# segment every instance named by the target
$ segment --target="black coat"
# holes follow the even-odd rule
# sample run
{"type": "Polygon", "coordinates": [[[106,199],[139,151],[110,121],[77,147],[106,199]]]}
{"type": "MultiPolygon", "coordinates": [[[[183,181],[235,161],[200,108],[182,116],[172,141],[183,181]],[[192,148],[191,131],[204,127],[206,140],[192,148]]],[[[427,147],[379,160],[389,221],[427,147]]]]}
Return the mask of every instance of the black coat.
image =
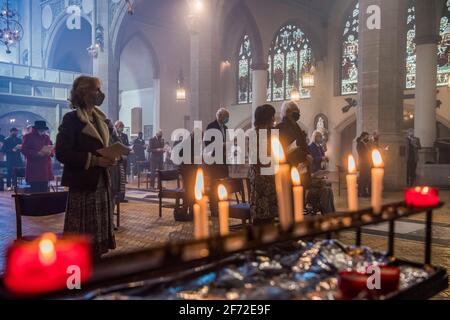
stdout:
{"type": "Polygon", "coordinates": [[[24,166],[23,163],[20,150],[15,150],[14,152],[14,148],[18,145],[20,145],[24,142],[20,139],[21,138],[9,136],[4,142],[4,144],[0,152],[5,153],[6,157],[7,164],[9,168],[20,168],[24,166]]]}
{"type": "Polygon", "coordinates": [[[286,119],[283,119],[281,123],[276,126],[279,131],[280,141],[285,151],[296,141],[297,149],[291,153],[287,155],[287,159],[289,163],[293,166],[297,166],[297,165],[306,161],[309,154],[309,150],[307,142],[307,135],[297,124],[293,124],[286,119]]]}
{"type": "Polygon", "coordinates": [[[101,177],[104,176],[108,177],[108,172],[105,168],[95,167],[86,169],[88,164],[89,154],[99,156],[97,151],[108,145],[109,137],[108,129],[104,121],[104,116],[98,109],[97,118],[104,130],[99,134],[92,131],[92,126],[82,121],[77,111],[66,114],[59,128],[56,144],[56,157],[64,166],[62,181],[62,185],[69,188],[82,191],[95,191],[101,177]]]}

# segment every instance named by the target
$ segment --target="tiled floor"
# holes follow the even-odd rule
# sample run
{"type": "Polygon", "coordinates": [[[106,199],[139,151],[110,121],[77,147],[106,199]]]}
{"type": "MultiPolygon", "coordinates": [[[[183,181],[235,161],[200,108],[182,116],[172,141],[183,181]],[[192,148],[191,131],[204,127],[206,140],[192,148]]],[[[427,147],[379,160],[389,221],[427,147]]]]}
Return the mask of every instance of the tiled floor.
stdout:
{"type": "MultiPolygon", "coordinates": [[[[172,211],[167,209],[163,210],[163,218],[158,217],[158,206],[154,203],[156,194],[150,192],[137,190],[132,188],[127,192],[131,203],[122,205],[122,215],[121,228],[116,234],[118,249],[109,254],[119,254],[131,251],[160,245],[169,242],[183,241],[192,237],[193,228],[191,223],[179,223],[174,221],[172,211]]],[[[415,261],[423,261],[423,256],[424,216],[419,216],[402,221],[397,224],[396,232],[399,239],[396,243],[396,253],[399,258],[415,261]]],[[[436,212],[434,221],[433,240],[433,264],[445,267],[450,271],[450,191],[442,191],[441,198],[448,203],[444,208],[436,212]]],[[[10,193],[0,193],[0,274],[4,267],[4,258],[7,248],[15,238],[15,221],[14,206],[10,193]]],[[[54,232],[61,232],[65,218],[60,215],[51,217],[39,218],[23,218],[24,235],[34,235],[49,231],[54,232]]],[[[364,230],[363,243],[377,250],[385,250],[387,229],[384,225],[368,227],[364,230]]],[[[339,239],[346,243],[352,244],[354,236],[353,232],[346,232],[339,235],[339,239]]],[[[388,193],[385,202],[393,202],[402,199],[402,193],[388,193]]],[[[338,211],[345,209],[346,200],[344,196],[336,197],[336,206],[338,211]]],[[[439,295],[437,299],[450,299],[450,290],[439,295]]],[[[361,206],[369,206],[368,200],[361,200],[361,206]]],[[[217,221],[213,220],[214,229],[217,230],[217,221]]]]}

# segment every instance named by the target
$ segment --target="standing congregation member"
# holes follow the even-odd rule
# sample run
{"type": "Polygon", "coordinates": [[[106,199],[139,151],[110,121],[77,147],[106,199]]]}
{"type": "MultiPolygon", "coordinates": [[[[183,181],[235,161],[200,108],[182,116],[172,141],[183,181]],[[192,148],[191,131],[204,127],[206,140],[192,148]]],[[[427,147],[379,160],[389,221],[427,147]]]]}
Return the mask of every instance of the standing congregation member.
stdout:
{"type": "MultiPolygon", "coordinates": [[[[127,174],[128,168],[128,156],[122,156],[119,160],[117,165],[118,165],[120,176],[120,191],[118,196],[118,200],[124,203],[129,202],[125,199],[126,195],[127,174]]],[[[122,121],[116,121],[115,126],[113,137],[114,143],[120,143],[128,147],[130,146],[129,141],[128,135],[124,133],[125,126],[122,121]]]]}
{"type": "Polygon", "coordinates": [[[300,108],[294,101],[283,102],[281,110],[282,122],[275,127],[279,130],[280,141],[286,154],[287,160],[291,166],[298,167],[301,175],[301,180],[304,187],[308,189],[312,184],[310,165],[312,161],[312,158],[309,152],[307,140],[307,134],[301,128],[298,123],[301,117],[300,108]]]}
{"type": "Polygon", "coordinates": [[[359,167],[359,179],[358,183],[359,195],[361,197],[369,197],[371,193],[371,179],[372,157],[371,155],[372,151],[372,146],[370,142],[370,137],[369,133],[363,132],[357,140],[358,165],[359,167]]]}
{"type": "Polygon", "coordinates": [[[26,181],[30,184],[32,193],[46,193],[49,189],[49,182],[54,179],[52,168],[52,163],[51,159],[54,155],[53,144],[47,133],[49,129],[45,121],[36,121],[31,132],[23,137],[23,142],[21,151],[26,159],[26,169],[25,173],[26,177],[26,181]]]}
{"type": "Polygon", "coordinates": [[[102,157],[97,151],[109,146],[110,136],[104,113],[97,107],[103,104],[105,97],[101,90],[100,80],[94,77],[82,76],[75,80],[71,93],[71,102],[75,110],[65,115],[58,133],[56,147],[56,157],[65,166],[62,178],[62,185],[69,188],[69,194],[64,227],[65,234],[85,234],[92,238],[94,259],[99,260],[101,256],[116,247],[115,240],[113,218],[114,206],[108,169],[113,168],[117,161],[102,157]]]}
{"type": "Polygon", "coordinates": [[[21,168],[23,167],[23,163],[20,150],[22,146],[22,140],[18,136],[18,132],[19,132],[17,128],[12,128],[10,131],[10,136],[5,140],[2,149],[1,147],[1,152],[6,155],[7,171],[7,188],[11,189],[11,185],[16,186],[18,181],[14,181],[11,183],[13,175],[15,169],[21,168]]]}
{"type": "Polygon", "coordinates": [[[325,154],[325,150],[323,146],[323,136],[321,132],[317,131],[315,131],[312,136],[312,142],[309,146],[308,149],[313,159],[312,163],[311,170],[313,174],[323,169],[324,165],[324,164],[328,159],[325,154]]]}
{"type": "MultiPolygon", "coordinates": [[[[218,180],[228,178],[229,176],[229,168],[227,162],[226,148],[227,138],[227,132],[228,128],[227,125],[230,119],[230,115],[227,109],[222,108],[217,111],[216,116],[216,120],[211,123],[207,127],[207,131],[215,129],[220,131],[222,135],[223,148],[222,152],[223,154],[222,163],[207,165],[205,169],[205,173],[208,178],[209,183],[211,184],[210,188],[211,192],[210,197],[210,206],[211,212],[213,216],[218,216],[218,196],[217,192],[218,184],[218,180]]],[[[205,143],[206,147],[207,146],[215,142],[213,138],[212,140],[205,143]]],[[[214,158],[215,153],[211,154],[214,158]]]]}
{"type": "Polygon", "coordinates": [[[407,168],[407,184],[410,188],[416,184],[417,166],[419,159],[419,151],[421,148],[421,144],[420,139],[414,136],[414,130],[409,128],[406,144],[407,168]]]}
{"type": "Polygon", "coordinates": [[[137,171],[142,170],[140,169],[138,170],[138,163],[143,163],[146,159],[145,152],[145,148],[146,144],[144,139],[143,138],[143,133],[139,132],[138,136],[133,142],[133,150],[135,158],[134,172],[134,176],[135,175],[142,173],[137,171]]]}
{"type": "MultiPolygon", "coordinates": [[[[273,223],[274,219],[278,214],[278,203],[274,175],[265,175],[261,174],[261,169],[265,167],[270,167],[270,165],[262,165],[258,156],[258,163],[250,165],[249,175],[250,187],[250,210],[253,222],[256,225],[273,223]]],[[[276,111],[274,107],[270,105],[264,105],[257,108],[255,112],[255,122],[254,124],[257,135],[257,153],[259,156],[262,141],[260,141],[260,135],[263,130],[267,130],[267,154],[271,156],[271,129],[273,129],[276,111]]]]}
{"type": "Polygon", "coordinates": [[[156,174],[158,170],[164,170],[164,160],[165,146],[165,142],[163,138],[163,133],[161,129],[159,129],[156,134],[156,136],[151,139],[149,143],[150,163],[150,168],[151,172],[150,183],[151,188],[155,188],[156,174]]]}

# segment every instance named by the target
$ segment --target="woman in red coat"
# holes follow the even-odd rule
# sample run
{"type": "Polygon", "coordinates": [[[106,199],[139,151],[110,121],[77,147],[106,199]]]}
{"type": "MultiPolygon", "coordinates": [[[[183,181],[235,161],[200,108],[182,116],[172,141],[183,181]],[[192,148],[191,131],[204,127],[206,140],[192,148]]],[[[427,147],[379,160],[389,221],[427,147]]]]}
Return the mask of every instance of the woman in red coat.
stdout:
{"type": "Polygon", "coordinates": [[[30,184],[32,193],[44,193],[49,191],[49,181],[52,181],[54,178],[52,170],[52,163],[51,159],[54,155],[53,148],[53,144],[50,138],[47,134],[48,128],[45,121],[36,121],[34,126],[32,128],[32,132],[24,136],[23,141],[22,150],[21,150],[26,159],[26,181],[30,184]]]}

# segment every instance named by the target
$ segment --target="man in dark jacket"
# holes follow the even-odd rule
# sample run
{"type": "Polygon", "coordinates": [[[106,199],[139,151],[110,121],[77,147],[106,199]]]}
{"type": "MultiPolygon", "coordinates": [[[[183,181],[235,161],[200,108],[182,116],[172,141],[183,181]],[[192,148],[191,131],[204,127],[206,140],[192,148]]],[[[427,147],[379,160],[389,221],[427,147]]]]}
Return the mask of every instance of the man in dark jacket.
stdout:
{"type": "Polygon", "coordinates": [[[155,188],[155,182],[156,174],[158,170],[163,170],[164,166],[164,162],[165,142],[163,138],[163,132],[159,129],[156,134],[156,136],[151,139],[149,143],[150,163],[150,168],[151,172],[150,183],[151,188],[155,188]]]}
{"type": "Polygon", "coordinates": [[[419,159],[419,151],[421,148],[421,144],[420,139],[414,136],[414,129],[409,129],[406,144],[407,168],[407,184],[410,188],[416,184],[416,178],[417,166],[419,159]]]}
{"type": "MultiPolygon", "coordinates": [[[[217,180],[224,179],[229,177],[229,168],[226,162],[227,157],[226,154],[227,132],[228,128],[227,125],[229,121],[230,115],[226,109],[222,108],[217,111],[216,116],[216,120],[207,126],[207,130],[218,130],[222,133],[223,151],[223,156],[222,163],[209,165],[205,167],[206,172],[205,173],[209,180],[211,184],[210,205],[211,211],[213,216],[217,216],[218,212],[218,196],[217,192],[218,186],[217,180]]],[[[214,139],[205,143],[206,146],[208,146],[216,141],[214,139]]],[[[213,152],[212,157],[216,156],[213,152]]]]}
{"type": "Polygon", "coordinates": [[[310,167],[312,162],[312,158],[309,152],[307,141],[307,134],[300,127],[298,123],[301,116],[299,107],[294,101],[284,102],[281,112],[282,120],[276,127],[279,131],[280,141],[286,154],[287,162],[294,167],[300,167],[301,180],[304,187],[308,189],[311,185],[312,181],[311,176],[311,171],[310,167]]]}
{"type": "MultiPolygon", "coordinates": [[[[4,153],[6,155],[7,171],[7,187],[11,189],[11,182],[13,175],[15,169],[23,168],[23,163],[20,150],[21,149],[22,141],[18,136],[18,129],[12,128],[10,131],[10,136],[5,140],[0,152],[4,153]]],[[[17,185],[16,178],[13,182],[13,186],[17,185]]]]}
{"type": "Polygon", "coordinates": [[[141,131],[133,142],[133,149],[135,160],[134,171],[134,175],[140,174],[140,172],[138,172],[138,163],[142,163],[146,160],[145,151],[145,146],[146,144],[144,139],[143,138],[143,134],[141,131]]]}
{"type": "Polygon", "coordinates": [[[360,197],[369,197],[371,193],[371,177],[372,159],[371,155],[372,151],[372,146],[370,142],[370,136],[368,132],[363,132],[357,140],[358,163],[359,165],[359,180],[358,185],[359,193],[358,191],[360,197]]]}

